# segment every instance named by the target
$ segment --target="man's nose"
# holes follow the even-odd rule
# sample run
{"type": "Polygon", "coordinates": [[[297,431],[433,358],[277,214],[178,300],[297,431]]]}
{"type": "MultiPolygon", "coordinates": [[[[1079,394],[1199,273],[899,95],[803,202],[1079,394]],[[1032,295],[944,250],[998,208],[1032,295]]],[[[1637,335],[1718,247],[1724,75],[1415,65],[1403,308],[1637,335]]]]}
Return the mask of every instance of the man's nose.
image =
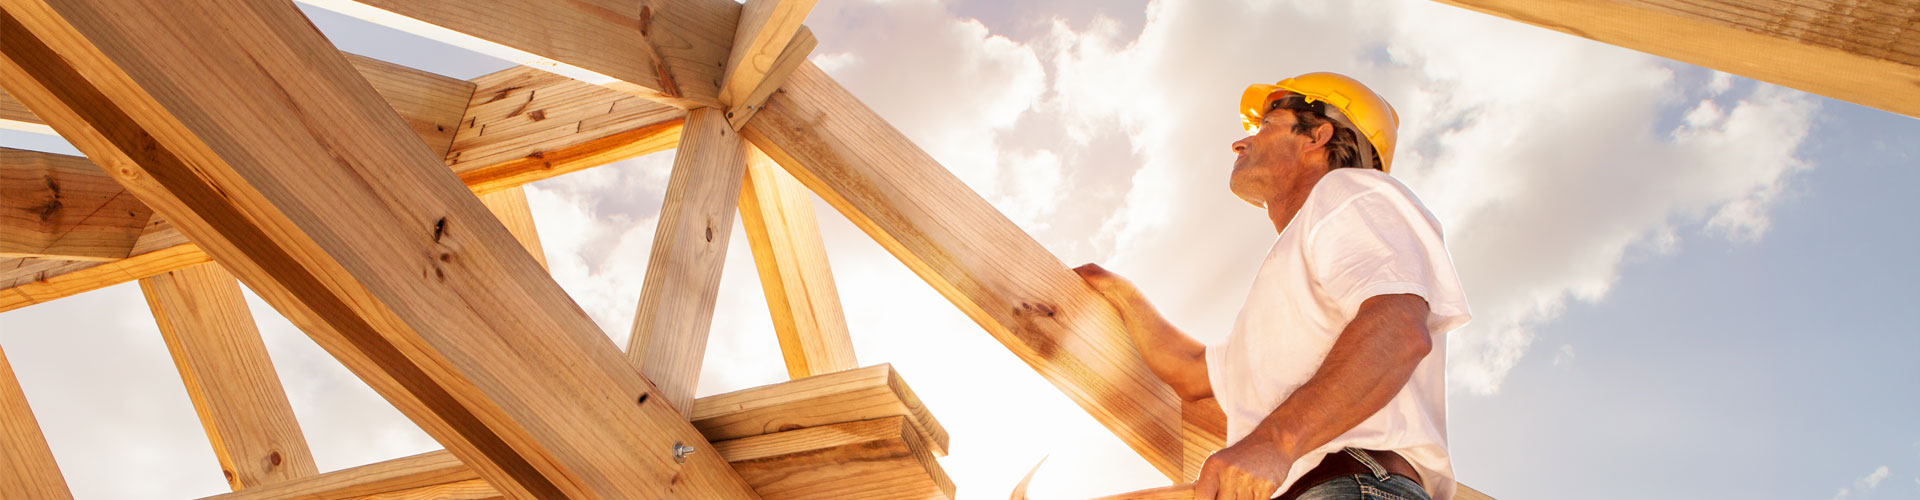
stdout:
{"type": "Polygon", "coordinates": [[[1237,154],[1241,154],[1250,145],[1247,138],[1232,142],[1232,150],[1237,154]]]}

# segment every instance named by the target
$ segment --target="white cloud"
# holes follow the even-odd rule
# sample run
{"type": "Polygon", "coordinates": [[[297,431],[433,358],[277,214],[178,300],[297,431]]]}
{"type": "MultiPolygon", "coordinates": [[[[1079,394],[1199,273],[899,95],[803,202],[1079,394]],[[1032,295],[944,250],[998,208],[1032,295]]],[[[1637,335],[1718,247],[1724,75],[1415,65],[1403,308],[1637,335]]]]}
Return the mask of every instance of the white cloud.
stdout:
{"type": "Polygon", "coordinates": [[[1846,498],[1855,493],[1863,493],[1875,490],[1884,480],[1890,476],[1891,472],[1888,466],[1882,465],[1858,480],[1850,487],[1842,488],[1829,500],[1838,500],[1846,498]]]}
{"type": "Polygon", "coordinates": [[[1563,344],[1553,358],[1551,363],[1555,366],[1571,366],[1575,358],[1575,348],[1570,344],[1563,344]]]}

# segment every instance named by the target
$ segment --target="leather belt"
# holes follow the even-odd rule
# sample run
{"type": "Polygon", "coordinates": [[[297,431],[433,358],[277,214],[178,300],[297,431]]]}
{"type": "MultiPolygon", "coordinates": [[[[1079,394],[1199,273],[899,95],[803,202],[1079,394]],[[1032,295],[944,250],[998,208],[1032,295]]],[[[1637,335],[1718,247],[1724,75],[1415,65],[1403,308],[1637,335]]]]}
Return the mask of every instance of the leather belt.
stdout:
{"type": "MultiPolygon", "coordinates": [[[[1319,465],[1302,476],[1289,490],[1275,498],[1279,500],[1293,500],[1313,487],[1331,480],[1352,475],[1373,475],[1373,469],[1343,450],[1328,454],[1319,465]]],[[[1412,480],[1416,483],[1421,483],[1421,479],[1416,469],[1400,455],[1391,451],[1360,450],[1371,458],[1390,474],[1400,475],[1412,480]]]]}

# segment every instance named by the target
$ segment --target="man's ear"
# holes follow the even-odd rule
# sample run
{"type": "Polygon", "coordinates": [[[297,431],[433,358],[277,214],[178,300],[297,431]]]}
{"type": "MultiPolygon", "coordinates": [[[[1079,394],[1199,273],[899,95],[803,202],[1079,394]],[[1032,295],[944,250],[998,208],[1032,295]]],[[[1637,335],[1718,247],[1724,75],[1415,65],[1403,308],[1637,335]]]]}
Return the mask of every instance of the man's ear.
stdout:
{"type": "Polygon", "coordinates": [[[1330,123],[1322,123],[1313,130],[1313,142],[1308,146],[1311,148],[1324,148],[1330,141],[1334,131],[1334,126],[1330,123]]]}

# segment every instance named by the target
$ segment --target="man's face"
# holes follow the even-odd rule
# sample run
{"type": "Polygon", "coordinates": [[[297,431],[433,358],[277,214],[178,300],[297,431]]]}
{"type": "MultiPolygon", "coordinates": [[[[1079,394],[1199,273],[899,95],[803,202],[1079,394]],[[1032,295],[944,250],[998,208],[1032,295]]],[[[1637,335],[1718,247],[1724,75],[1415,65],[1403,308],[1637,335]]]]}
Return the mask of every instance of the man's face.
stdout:
{"type": "Polygon", "coordinates": [[[1292,132],[1297,120],[1292,112],[1282,109],[1267,113],[1255,133],[1233,143],[1232,148],[1237,155],[1230,178],[1230,188],[1235,195],[1250,203],[1264,208],[1290,184],[1289,179],[1306,171],[1302,156],[1313,143],[1313,138],[1292,132]]]}

